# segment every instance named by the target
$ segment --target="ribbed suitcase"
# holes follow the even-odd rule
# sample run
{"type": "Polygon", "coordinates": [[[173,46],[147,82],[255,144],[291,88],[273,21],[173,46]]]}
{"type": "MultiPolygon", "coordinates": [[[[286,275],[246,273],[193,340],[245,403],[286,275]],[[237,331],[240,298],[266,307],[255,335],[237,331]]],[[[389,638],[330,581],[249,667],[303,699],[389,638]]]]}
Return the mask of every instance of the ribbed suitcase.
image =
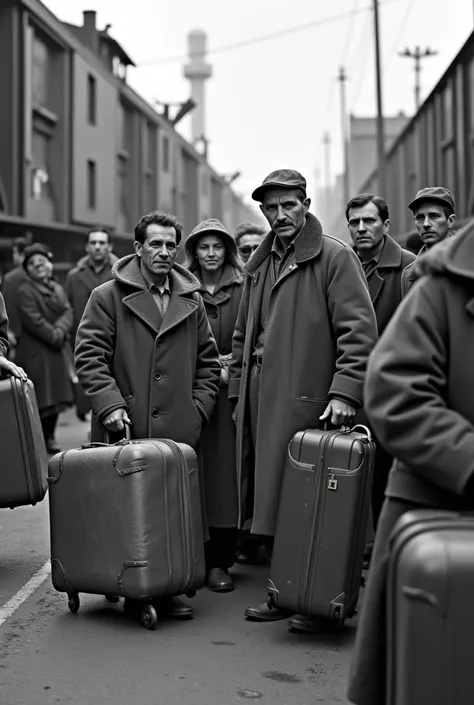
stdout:
{"type": "MultiPolygon", "coordinates": [[[[50,461],[49,472],[52,581],[56,590],[69,593],[69,609],[74,612],[79,609],[79,592],[124,597],[148,603],[154,598],[184,594],[191,596],[203,585],[205,577],[203,527],[197,458],[190,446],[168,440],[140,439],[131,441],[125,440],[113,445],[91,444],[56,455],[50,461]]],[[[142,620],[147,629],[156,627],[156,613],[151,605],[145,604],[142,610],[142,620]]]]}
{"type": "Polygon", "coordinates": [[[0,508],[34,505],[44,499],[47,489],[48,460],[33,383],[29,380],[22,381],[14,377],[0,379],[0,444],[2,451],[2,461],[0,465],[0,508]]]}
{"type": "Polygon", "coordinates": [[[346,428],[335,430],[309,430],[297,433],[290,443],[281,494],[269,582],[269,604],[314,618],[328,618],[337,620],[340,625],[355,612],[359,592],[370,503],[371,484],[375,447],[367,427],[357,426],[352,429],[346,428]]]}
{"type": "Polygon", "coordinates": [[[387,705],[472,705],[474,701],[473,653],[474,615],[473,601],[474,587],[474,517],[433,510],[418,510],[404,514],[392,531],[387,586],[387,705]]]}

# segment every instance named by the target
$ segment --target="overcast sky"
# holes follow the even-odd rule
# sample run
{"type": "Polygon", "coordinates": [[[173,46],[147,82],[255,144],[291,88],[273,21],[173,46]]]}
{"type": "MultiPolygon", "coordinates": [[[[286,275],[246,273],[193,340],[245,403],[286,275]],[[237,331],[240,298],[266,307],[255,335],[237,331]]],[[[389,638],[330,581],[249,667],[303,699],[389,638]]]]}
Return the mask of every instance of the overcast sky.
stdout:
{"type": "MultiPolygon", "coordinates": [[[[206,85],[207,134],[210,140],[209,155],[211,164],[221,173],[243,172],[234,188],[247,198],[268,172],[282,166],[296,168],[307,177],[310,194],[314,197],[318,182],[324,186],[322,137],[327,129],[332,139],[331,157],[333,178],[341,169],[341,152],[339,84],[336,79],[340,64],[345,66],[349,77],[347,85],[347,109],[358,116],[374,115],[376,111],[372,0],[226,0],[135,0],[128,2],[113,0],[42,0],[59,19],[82,25],[82,10],[97,10],[99,29],[111,24],[110,33],[124,48],[138,66],[129,70],[129,84],[149,101],[185,101],[189,96],[189,86],[181,70],[186,60],[188,31],[198,28],[208,33],[209,62],[213,67],[213,76],[206,85]],[[228,45],[261,37],[235,49],[228,45]],[[280,33],[277,37],[262,39],[271,33],[280,33]]],[[[412,115],[414,108],[414,73],[412,60],[397,56],[398,51],[418,45],[436,50],[438,54],[422,61],[422,99],[428,95],[471,32],[474,25],[473,12],[474,0],[379,0],[384,83],[383,92],[384,111],[388,116],[403,111],[412,115]]],[[[189,117],[179,126],[185,136],[189,137],[189,117]]]]}

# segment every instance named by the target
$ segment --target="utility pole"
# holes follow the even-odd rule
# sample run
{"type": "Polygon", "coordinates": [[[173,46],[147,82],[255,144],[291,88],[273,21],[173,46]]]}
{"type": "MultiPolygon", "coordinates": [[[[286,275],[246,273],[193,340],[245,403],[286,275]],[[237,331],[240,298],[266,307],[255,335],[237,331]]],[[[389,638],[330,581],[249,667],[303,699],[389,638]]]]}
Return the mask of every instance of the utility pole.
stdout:
{"type": "Polygon", "coordinates": [[[414,59],[415,81],[415,102],[416,112],[419,108],[421,103],[420,98],[420,82],[421,64],[421,60],[425,58],[435,56],[438,52],[428,47],[422,52],[419,46],[415,46],[414,52],[407,48],[403,52],[399,52],[399,55],[403,57],[414,59]]]}
{"type": "Polygon", "coordinates": [[[379,195],[385,198],[387,197],[386,184],[385,153],[384,118],[383,113],[381,68],[380,51],[379,17],[378,8],[378,0],[373,0],[374,22],[375,48],[376,78],[377,106],[377,135],[378,187],[379,195]]]}
{"type": "Polygon", "coordinates": [[[349,200],[350,181],[349,174],[349,147],[348,124],[346,110],[346,87],[347,75],[343,66],[340,66],[338,78],[340,85],[340,96],[341,118],[342,145],[343,147],[343,190],[344,208],[349,200]]]}
{"type": "Polygon", "coordinates": [[[330,150],[331,140],[329,132],[325,131],[323,139],[324,151],[325,173],[325,190],[324,188],[325,198],[324,200],[325,204],[325,214],[326,226],[329,220],[330,210],[330,191],[331,179],[330,156],[330,150]]]}

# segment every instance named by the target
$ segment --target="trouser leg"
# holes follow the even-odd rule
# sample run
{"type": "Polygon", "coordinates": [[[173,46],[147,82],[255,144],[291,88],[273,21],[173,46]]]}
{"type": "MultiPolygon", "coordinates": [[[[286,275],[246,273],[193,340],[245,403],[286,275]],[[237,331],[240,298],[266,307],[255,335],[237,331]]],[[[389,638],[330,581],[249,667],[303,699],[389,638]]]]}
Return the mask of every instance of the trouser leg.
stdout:
{"type": "Polygon", "coordinates": [[[209,541],[205,543],[206,563],[207,572],[214,568],[222,568],[227,570],[234,564],[235,558],[237,535],[237,528],[217,528],[209,527],[209,541]]]}

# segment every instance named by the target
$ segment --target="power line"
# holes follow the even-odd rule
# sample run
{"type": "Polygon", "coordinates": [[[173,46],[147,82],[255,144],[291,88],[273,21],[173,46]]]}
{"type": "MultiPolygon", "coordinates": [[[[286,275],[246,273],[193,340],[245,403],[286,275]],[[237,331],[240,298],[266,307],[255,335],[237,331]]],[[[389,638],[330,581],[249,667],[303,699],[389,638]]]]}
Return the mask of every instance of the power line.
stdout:
{"type": "Polygon", "coordinates": [[[391,61],[397,53],[396,51],[402,34],[404,30],[410,15],[416,3],[416,0],[409,0],[396,37],[391,47],[387,63],[384,67],[384,74],[386,75],[388,71],[391,64],[391,61]]]}
{"type": "MultiPolygon", "coordinates": [[[[208,55],[222,53],[236,49],[278,38],[327,24],[339,21],[353,14],[361,13],[371,9],[370,4],[362,7],[358,8],[356,12],[353,10],[322,18],[284,29],[267,34],[223,45],[214,49],[209,49],[208,55]]],[[[176,55],[167,57],[158,58],[140,62],[137,64],[137,68],[142,68],[162,64],[181,62],[189,58],[187,55],[176,55]]],[[[400,2],[400,0],[384,0],[380,5],[387,5],[396,2],[400,2]]]]}
{"type": "Polygon", "coordinates": [[[345,42],[344,43],[344,50],[340,65],[343,66],[345,65],[348,58],[353,36],[354,35],[352,22],[354,19],[358,11],[359,0],[354,0],[352,11],[351,11],[348,23],[348,28],[345,42]]]}

